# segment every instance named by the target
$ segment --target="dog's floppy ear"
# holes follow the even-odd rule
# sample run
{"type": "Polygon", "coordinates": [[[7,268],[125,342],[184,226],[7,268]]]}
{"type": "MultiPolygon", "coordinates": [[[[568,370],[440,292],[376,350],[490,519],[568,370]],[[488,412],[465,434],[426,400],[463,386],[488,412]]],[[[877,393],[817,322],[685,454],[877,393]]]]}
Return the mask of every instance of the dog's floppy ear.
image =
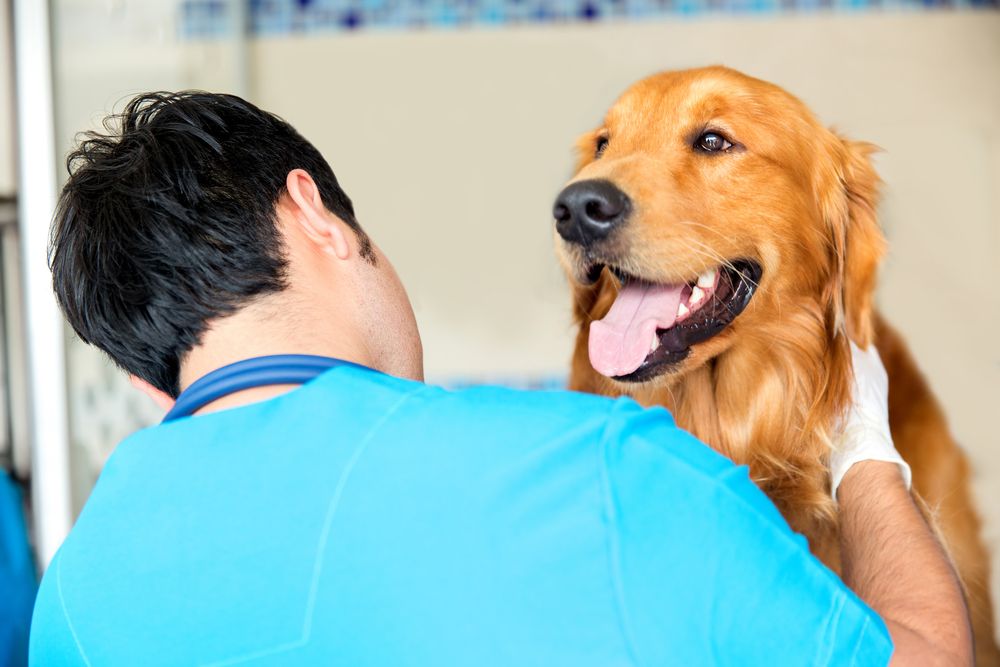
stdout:
{"type": "Polygon", "coordinates": [[[872,164],[870,155],[878,149],[872,144],[847,140],[832,134],[828,153],[831,160],[821,174],[820,193],[824,216],[832,234],[835,278],[831,285],[830,304],[833,309],[836,330],[845,330],[851,340],[866,348],[873,338],[873,300],[878,265],[885,251],[885,240],[878,223],[876,211],[881,181],[872,164]]]}

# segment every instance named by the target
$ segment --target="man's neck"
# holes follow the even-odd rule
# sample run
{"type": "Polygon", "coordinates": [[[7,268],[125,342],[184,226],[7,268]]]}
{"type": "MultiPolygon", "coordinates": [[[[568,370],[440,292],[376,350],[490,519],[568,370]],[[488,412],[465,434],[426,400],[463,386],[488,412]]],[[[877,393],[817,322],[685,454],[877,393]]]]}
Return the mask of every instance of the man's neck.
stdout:
{"type": "MultiPolygon", "coordinates": [[[[344,319],[333,317],[318,318],[306,313],[296,313],[294,308],[286,308],[287,312],[280,312],[271,305],[251,305],[235,314],[215,321],[204,334],[200,343],[183,358],[180,371],[181,391],[185,389],[198,379],[215,370],[236,362],[257,357],[284,354],[305,354],[331,357],[371,367],[373,363],[363,341],[344,319]]],[[[265,400],[294,389],[295,385],[272,385],[241,391],[222,398],[206,406],[198,413],[215,411],[265,400]]]]}

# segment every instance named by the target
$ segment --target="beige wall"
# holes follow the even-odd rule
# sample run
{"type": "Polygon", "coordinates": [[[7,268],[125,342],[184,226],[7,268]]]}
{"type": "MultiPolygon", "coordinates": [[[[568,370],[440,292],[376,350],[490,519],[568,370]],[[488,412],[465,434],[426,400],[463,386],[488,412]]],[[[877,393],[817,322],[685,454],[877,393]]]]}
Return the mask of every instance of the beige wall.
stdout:
{"type": "MultiPolygon", "coordinates": [[[[975,464],[977,490],[1000,573],[1000,445],[993,419],[1000,406],[1000,191],[1000,12],[922,12],[692,19],[639,24],[322,35],[259,39],[251,48],[252,98],[264,107],[281,113],[322,149],[355,201],[362,221],[391,256],[410,290],[424,336],[428,375],[433,378],[564,374],[572,340],[567,289],[552,256],[550,207],[571,166],[570,147],[575,135],[596,123],[615,96],[633,80],[660,69],[723,63],[776,82],[799,95],[826,121],[853,137],[873,141],[886,149],[877,160],[887,188],[881,217],[892,244],[879,293],[882,307],[907,336],[975,464]]],[[[127,39],[120,27],[60,53],[58,86],[60,141],[68,148],[72,136],[129,93],[148,88],[199,86],[223,89],[232,81],[230,51],[224,46],[177,42],[127,39]]],[[[96,462],[137,422],[120,420],[122,383],[108,384],[108,368],[89,353],[73,349],[74,385],[101,382],[111,422],[98,422],[101,405],[75,408],[76,439],[96,453],[87,459],[96,462]]],[[[67,45],[91,32],[66,29],[60,34],[67,45]]],[[[64,6],[84,5],[83,0],[59,0],[64,6]]]]}
{"type": "Polygon", "coordinates": [[[286,117],[324,150],[356,203],[362,220],[393,258],[411,289],[424,330],[429,373],[563,372],[571,339],[566,290],[551,255],[551,202],[568,173],[572,138],[598,121],[605,108],[631,80],[660,69],[720,62],[777,82],[802,97],[825,120],[851,136],[872,141],[886,149],[876,160],[887,185],[882,221],[893,243],[881,288],[881,306],[906,333],[949,408],[961,439],[979,449],[996,440],[989,407],[996,407],[1000,357],[993,342],[1000,312],[997,265],[1000,241],[1000,14],[922,13],[917,14],[791,17],[765,20],[706,20],[637,25],[341,36],[261,40],[254,50],[255,100],[286,117]]]}
{"type": "MultiPolygon", "coordinates": [[[[265,39],[253,49],[256,100],[281,113],[321,147],[355,200],[362,220],[390,254],[410,288],[424,336],[428,375],[564,373],[572,339],[567,291],[551,254],[551,203],[571,165],[569,148],[576,135],[596,123],[615,96],[634,80],[655,70],[721,63],[776,82],[802,97],[824,120],[850,136],[875,142],[885,150],[876,160],[887,185],[881,219],[892,244],[880,287],[880,305],[906,336],[948,412],[954,430],[974,460],[978,497],[988,515],[987,536],[1000,556],[1000,439],[994,418],[1000,405],[1000,128],[1000,13],[915,13],[702,20],[539,29],[265,39]]],[[[1000,557],[993,586],[1000,600],[1000,557]]]]}

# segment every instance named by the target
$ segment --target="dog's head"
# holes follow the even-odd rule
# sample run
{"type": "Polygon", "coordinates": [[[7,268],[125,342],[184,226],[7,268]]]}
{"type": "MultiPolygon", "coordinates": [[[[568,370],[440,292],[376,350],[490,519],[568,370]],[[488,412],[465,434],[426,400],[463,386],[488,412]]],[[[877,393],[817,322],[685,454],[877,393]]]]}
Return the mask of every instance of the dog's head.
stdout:
{"type": "Polygon", "coordinates": [[[589,329],[589,357],[594,370],[621,383],[650,383],[678,377],[748,341],[765,342],[785,309],[807,308],[819,318],[831,340],[843,333],[864,346],[872,336],[872,297],[876,268],[885,244],[873,213],[879,180],[868,159],[872,146],[844,140],[822,126],[803,103],[778,87],[721,67],[657,74],[634,85],[612,106],[602,125],[578,140],[579,160],[575,176],[558,197],[554,207],[559,258],[575,287],[578,319],[589,329]]]}

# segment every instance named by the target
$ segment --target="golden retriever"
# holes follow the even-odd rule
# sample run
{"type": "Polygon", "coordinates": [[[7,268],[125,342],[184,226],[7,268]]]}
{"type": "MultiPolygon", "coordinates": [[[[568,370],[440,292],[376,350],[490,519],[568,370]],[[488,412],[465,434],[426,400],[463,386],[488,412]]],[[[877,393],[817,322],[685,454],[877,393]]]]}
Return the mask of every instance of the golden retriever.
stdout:
{"type": "Polygon", "coordinates": [[[572,283],[578,331],[570,382],[573,389],[611,395],[629,394],[644,404],[668,406],[680,425],[740,464],[748,464],[752,476],[827,565],[838,571],[837,513],[829,492],[828,455],[834,430],[850,399],[851,364],[848,340],[877,346],[890,376],[890,420],[896,446],[912,467],[914,491],[927,503],[966,586],[980,665],[1000,664],[989,596],[989,563],[970,493],[967,461],[948,431],[943,413],[900,338],[872,308],[876,271],[886,246],[875,215],[880,181],[870,161],[872,145],[846,140],[823,126],[803,103],[779,87],[720,66],[656,74],[632,86],[613,105],[600,126],[579,139],[577,172],[555,203],[557,254],[572,283]]]}

